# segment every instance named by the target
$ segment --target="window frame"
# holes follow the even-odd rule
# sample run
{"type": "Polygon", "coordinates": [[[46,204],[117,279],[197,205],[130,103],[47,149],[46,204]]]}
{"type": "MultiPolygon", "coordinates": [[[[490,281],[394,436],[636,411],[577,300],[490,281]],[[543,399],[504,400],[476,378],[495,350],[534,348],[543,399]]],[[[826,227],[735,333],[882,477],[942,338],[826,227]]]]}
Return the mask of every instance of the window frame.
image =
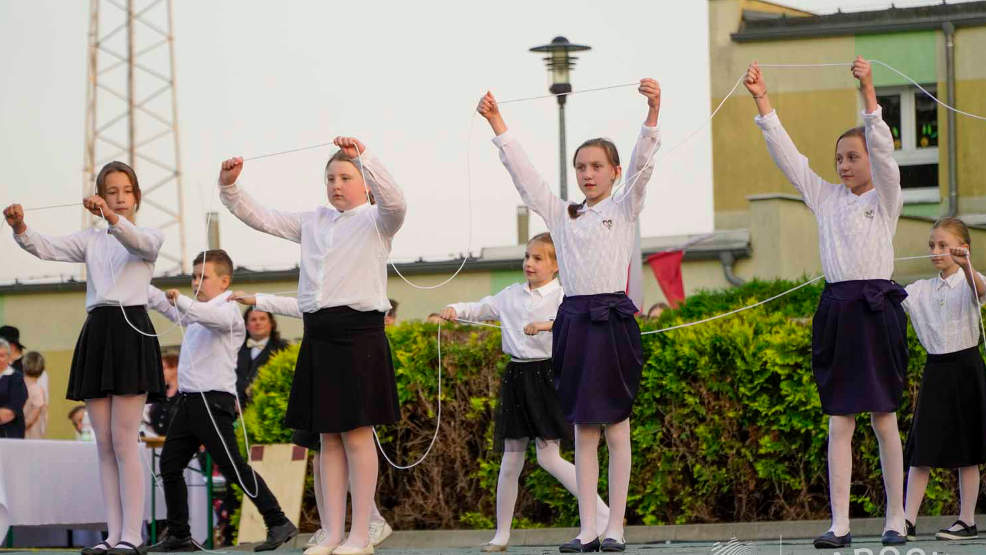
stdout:
{"type": "MultiPolygon", "coordinates": [[[[900,99],[900,134],[901,146],[900,150],[894,149],[893,156],[899,166],[905,166],[929,164],[936,164],[940,166],[939,145],[928,147],[918,147],[916,139],[916,114],[915,110],[916,96],[925,94],[912,85],[876,87],[876,96],[897,95],[900,99]]],[[[913,188],[902,188],[902,195],[904,203],[918,203],[941,202],[940,187],[915,187],[913,188]]],[[[933,93],[938,92],[928,87],[937,88],[937,84],[928,84],[923,86],[933,93]]]]}

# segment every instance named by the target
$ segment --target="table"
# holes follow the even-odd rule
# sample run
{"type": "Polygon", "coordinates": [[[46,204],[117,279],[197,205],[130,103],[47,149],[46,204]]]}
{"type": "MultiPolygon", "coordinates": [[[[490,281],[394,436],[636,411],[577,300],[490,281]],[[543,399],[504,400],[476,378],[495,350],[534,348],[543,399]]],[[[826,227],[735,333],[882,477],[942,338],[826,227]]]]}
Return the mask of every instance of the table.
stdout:
{"type": "MultiPolygon", "coordinates": [[[[46,530],[29,530],[34,542],[54,541],[53,545],[64,545],[66,540],[65,528],[80,528],[105,527],[105,513],[102,501],[95,443],[76,441],[5,439],[0,438],[0,538],[6,536],[10,526],[44,527],[46,530]]],[[[186,469],[185,478],[189,488],[190,521],[193,537],[202,543],[211,538],[211,530],[206,528],[207,515],[211,517],[212,510],[207,501],[207,481],[197,469],[197,462],[193,460],[192,468],[186,469]]],[[[147,448],[140,450],[144,463],[146,487],[144,521],[151,521],[152,497],[158,500],[163,499],[163,489],[152,476],[151,465],[154,458],[147,448]]],[[[159,502],[152,508],[155,519],[163,519],[167,516],[164,503],[159,502]]]]}

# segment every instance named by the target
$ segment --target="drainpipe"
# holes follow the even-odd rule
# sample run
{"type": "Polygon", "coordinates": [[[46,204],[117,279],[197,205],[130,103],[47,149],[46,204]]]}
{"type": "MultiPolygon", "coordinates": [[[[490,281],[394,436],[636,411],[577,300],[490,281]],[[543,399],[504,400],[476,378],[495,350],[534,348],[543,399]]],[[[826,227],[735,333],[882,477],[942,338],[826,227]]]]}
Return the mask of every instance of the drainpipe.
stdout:
{"type": "Polygon", "coordinates": [[[718,252],[719,260],[723,268],[724,276],[730,284],[737,287],[745,284],[745,280],[735,275],[733,268],[735,261],[735,257],[732,251],[725,250],[718,252]]]}
{"type": "MultiPolygon", "coordinates": [[[[948,142],[948,213],[949,217],[955,217],[958,212],[957,169],[956,120],[955,111],[947,110],[948,142]]],[[[945,22],[942,27],[945,39],[946,67],[946,80],[947,102],[950,106],[955,106],[955,71],[954,48],[954,38],[955,26],[950,22],[945,22]]]]}

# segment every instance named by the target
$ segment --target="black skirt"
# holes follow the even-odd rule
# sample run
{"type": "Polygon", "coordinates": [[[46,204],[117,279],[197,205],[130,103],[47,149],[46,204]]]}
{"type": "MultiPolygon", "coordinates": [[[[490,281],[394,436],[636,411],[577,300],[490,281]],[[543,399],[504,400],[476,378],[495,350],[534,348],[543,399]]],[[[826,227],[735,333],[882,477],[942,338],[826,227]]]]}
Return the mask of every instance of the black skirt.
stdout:
{"type": "Polygon", "coordinates": [[[292,435],[292,444],[304,447],[317,453],[320,452],[321,442],[319,433],[302,430],[293,430],[292,435]]]}
{"type": "Polygon", "coordinates": [[[826,284],[813,319],[812,336],[812,367],[824,414],[832,415],[847,415],[865,412],[893,412],[897,410],[903,389],[908,359],[906,332],[907,320],[901,304],[907,294],[903,288],[890,280],[854,280],[826,284]]]}
{"type": "Polygon", "coordinates": [[[951,353],[938,355],[928,354],[910,432],[907,438],[904,456],[905,466],[948,468],[980,465],[986,463],[986,367],[977,346],[951,353]]]}
{"type": "Polygon", "coordinates": [[[509,361],[501,379],[499,401],[497,406],[494,430],[494,448],[502,453],[507,439],[522,439],[559,440],[569,447],[573,441],[572,425],[567,422],[562,412],[554,386],[551,360],[526,362],[509,361]]]}
{"type": "Polygon", "coordinates": [[[367,426],[393,424],[399,420],[399,412],[396,383],[389,344],[384,331],[384,313],[375,311],[362,312],[343,306],[322,309],[314,313],[304,313],[304,333],[299,352],[285,419],[286,427],[318,433],[340,433],[367,426]]]}
{"type": "Polygon", "coordinates": [[[559,308],[553,328],[553,359],[554,379],[563,413],[568,421],[577,424],[608,424],[620,422],[630,416],[639,385],[643,363],[640,329],[635,319],[636,308],[624,293],[566,296],[559,308]]]}
{"type": "Polygon", "coordinates": [[[155,334],[153,326],[144,306],[130,306],[122,309],[118,306],[99,306],[90,311],[76,344],[71,366],[66,397],[70,400],[81,401],[113,395],[147,394],[147,402],[164,400],[165,385],[159,344],[156,337],[143,335],[134,330],[127,322],[147,334],[155,334]]]}

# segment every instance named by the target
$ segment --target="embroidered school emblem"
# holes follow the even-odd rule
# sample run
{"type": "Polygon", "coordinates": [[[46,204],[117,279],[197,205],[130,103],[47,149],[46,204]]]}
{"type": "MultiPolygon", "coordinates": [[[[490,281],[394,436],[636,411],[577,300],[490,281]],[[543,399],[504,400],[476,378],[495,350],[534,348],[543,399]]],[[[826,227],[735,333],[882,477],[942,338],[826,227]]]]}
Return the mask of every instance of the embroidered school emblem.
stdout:
{"type": "Polygon", "coordinates": [[[606,229],[611,229],[613,224],[613,220],[612,219],[602,220],[602,224],[608,228],[606,229]]]}
{"type": "Polygon", "coordinates": [[[873,219],[874,215],[874,210],[871,209],[864,212],[864,216],[869,219],[873,219]]]}

